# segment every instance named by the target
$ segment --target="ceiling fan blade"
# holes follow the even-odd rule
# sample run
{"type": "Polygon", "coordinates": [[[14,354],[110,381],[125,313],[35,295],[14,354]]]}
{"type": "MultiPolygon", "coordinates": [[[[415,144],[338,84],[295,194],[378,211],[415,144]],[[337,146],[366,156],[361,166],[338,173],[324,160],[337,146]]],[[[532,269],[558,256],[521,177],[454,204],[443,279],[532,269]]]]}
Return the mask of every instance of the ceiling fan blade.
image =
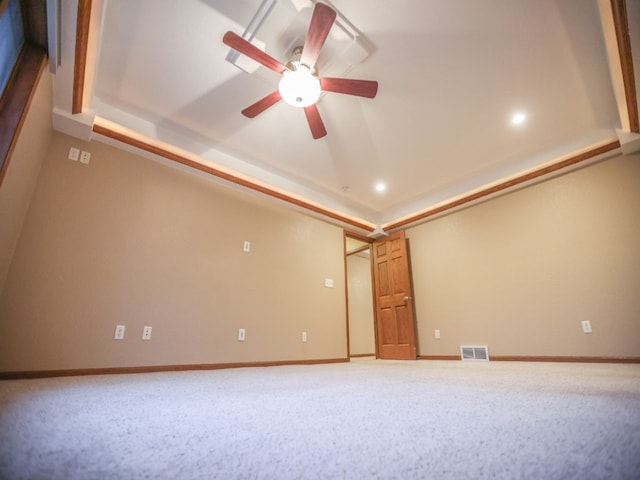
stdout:
{"type": "Polygon", "coordinates": [[[250,119],[255,117],[282,99],[278,90],[276,90],[263,98],[257,102],[244,109],[241,113],[250,119]]]}
{"type": "Polygon", "coordinates": [[[300,62],[310,68],[313,68],[319,56],[322,47],[336,18],[336,12],[330,7],[322,3],[316,3],[301,56],[300,62]]]}
{"type": "Polygon", "coordinates": [[[252,44],[240,36],[228,30],[223,37],[223,43],[232,48],[254,60],[277,73],[282,74],[287,68],[275,59],[252,44]]]}
{"type": "Polygon", "coordinates": [[[312,136],[315,140],[325,136],[327,132],[323,123],[316,105],[315,104],[303,108],[312,133],[312,136]]]}
{"type": "Polygon", "coordinates": [[[321,89],[324,91],[353,95],[370,98],[374,98],[377,94],[378,84],[376,81],[360,80],[341,78],[326,78],[320,78],[321,89]]]}

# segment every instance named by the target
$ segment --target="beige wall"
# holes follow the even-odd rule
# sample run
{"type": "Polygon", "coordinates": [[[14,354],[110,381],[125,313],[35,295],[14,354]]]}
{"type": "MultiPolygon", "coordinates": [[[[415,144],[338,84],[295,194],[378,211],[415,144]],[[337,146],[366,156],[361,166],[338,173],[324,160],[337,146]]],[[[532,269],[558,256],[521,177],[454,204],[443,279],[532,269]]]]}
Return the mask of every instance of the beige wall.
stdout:
{"type": "MultiPolygon", "coordinates": [[[[0,192],[0,304],[0,371],[67,369],[342,358],[346,357],[343,230],[254,195],[247,194],[96,142],[87,143],[50,131],[51,89],[47,73],[39,87],[0,192]],[[66,159],[71,145],[93,153],[89,166],[66,159]],[[125,340],[112,340],[115,324],[126,324],[125,340]],[[152,340],[141,341],[142,326],[153,326],[152,340]],[[246,342],[236,342],[238,327],[246,328],[246,342]],[[244,240],[251,241],[251,253],[241,252],[244,240]],[[334,288],[324,288],[324,278],[334,279],[334,288]],[[308,343],[300,342],[301,331],[308,331],[308,343]]],[[[411,249],[420,355],[458,355],[459,344],[488,344],[492,355],[640,357],[640,154],[600,163],[411,228],[407,232],[411,249]],[[592,321],[593,334],[582,334],[580,320],[592,321]],[[443,338],[434,340],[433,329],[440,329],[443,338]]],[[[354,343],[351,353],[361,353],[354,343]]]]}
{"type": "Polygon", "coordinates": [[[640,155],[636,154],[599,163],[412,228],[407,231],[411,249],[420,355],[459,355],[460,344],[487,344],[492,355],[640,357],[640,155]],[[581,320],[591,320],[593,334],[582,333],[581,320]],[[441,340],[434,339],[434,329],[441,330],[441,340]]]}
{"type": "Polygon", "coordinates": [[[0,292],[2,292],[22,227],[36,183],[42,162],[49,146],[52,133],[51,126],[52,95],[51,76],[46,70],[42,75],[33,98],[19,138],[11,157],[9,165],[0,189],[0,292]]]}
{"type": "Polygon", "coordinates": [[[374,316],[371,270],[371,261],[368,254],[356,253],[347,256],[348,305],[350,355],[375,354],[374,316]]]}
{"type": "Polygon", "coordinates": [[[343,358],[347,355],[343,230],[274,203],[94,141],[90,145],[55,132],[39,179],[6,285],[0,300],[0,371],[63,369],[343,358]],[[71,146],[92,152],[89,166],[66,159],[71,146]],[[116,324],[126,324],[125,340],[112,340],[116,324]],[[154,327],[151,341],[141,341],[141,333],[145,324],[154,327]],[[246,328],[246,342],[236,341],[238,327],[246,328]],[[243,241],[251,241],[251,253],[243,253],[243,241]],[[325,277],[334,279],[334,288],[325,288],[325,277]],[[308,331],[308,343],[301,343],[301,331],[308,331]]]}

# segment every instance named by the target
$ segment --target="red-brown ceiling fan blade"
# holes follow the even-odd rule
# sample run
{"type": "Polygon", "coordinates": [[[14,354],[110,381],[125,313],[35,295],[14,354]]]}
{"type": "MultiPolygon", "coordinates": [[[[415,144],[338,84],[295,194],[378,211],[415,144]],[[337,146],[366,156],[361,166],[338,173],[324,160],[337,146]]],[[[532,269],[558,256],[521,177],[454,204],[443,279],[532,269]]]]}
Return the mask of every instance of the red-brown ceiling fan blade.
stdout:
{"type": "Polygon", "coordinates": [[[277,90],[266,96],[257,102],[242,110],[242,114],[249,118],[253,118],[255,117],[276,103],[281,100],[281,96],[278,90],[277,90]]]}
{"type": "Polygon", "coordinates": [[[321,90],[326,91],[372,98],[376,96],[378,87],[378,83],[375,81],[338,78],[320,78],[321,90]]]}
{"type": "Polygon", "coordinates": [[[303,108],[312,133],[312,136],[315,140],[325,136],[327,132],[323,123],[316,105],[315,104],[303,108]]]}
{"type": "Polygon", "coordinates": [[[229,31],[224,34],[223,42],[228,46],[245,55],[277,73],[282,74],[287,68],[275,59],[235,33],[229,31]]]}
{"type": "Polygon", "coordinates": [[[336,17],[336,12],[330,7],[321,3],[316,3],[301,56],[300,62],[310,68],[314,66],[319,56],[322,47],[331,29],[336,17]]]}

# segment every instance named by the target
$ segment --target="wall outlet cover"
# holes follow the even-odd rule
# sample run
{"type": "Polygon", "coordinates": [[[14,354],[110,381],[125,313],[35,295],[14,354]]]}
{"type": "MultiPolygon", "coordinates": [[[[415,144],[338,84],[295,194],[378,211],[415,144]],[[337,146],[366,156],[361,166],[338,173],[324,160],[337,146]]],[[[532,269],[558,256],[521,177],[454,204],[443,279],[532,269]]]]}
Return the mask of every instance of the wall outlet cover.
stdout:
{"type": "Polygon", "coordinates": [[[123,325],[117,325],[115,329],[114,335],[114,339],[117,340],[121,340],[124,338],[125,330],[125,326],[123,325]]]}
{"type": "Polygon", "coordinates": [[[72,147],[69,149],[68,158],[69,159],[74,161],[78,161],[79,159],[80,154],[80,150],[77,148],[72,147]]]}
{"type": "Polygon", "coordinates": [[[146,326],[143,328],[142,339],[145,340],[149,340],[151,339],[152,327],[150,326],[146,326]]]}

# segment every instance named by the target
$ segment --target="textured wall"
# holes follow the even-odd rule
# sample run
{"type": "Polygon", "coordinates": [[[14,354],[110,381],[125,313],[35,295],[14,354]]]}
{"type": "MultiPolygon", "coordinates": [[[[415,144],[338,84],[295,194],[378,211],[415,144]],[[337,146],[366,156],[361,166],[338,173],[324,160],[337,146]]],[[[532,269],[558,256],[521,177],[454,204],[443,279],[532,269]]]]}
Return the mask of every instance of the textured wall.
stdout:
{"type": "Polygon", "coordinates": [[[338,358],[346,358],[346,323],[343,230],[265,200],[97,142],[87,144],[55,132],[41,172],[7,283],[0,299],[0,371],[10,371],[338,358]],[[89,166],[66,159],[71,145],[92,152],[89,166]],[[112,339],[116,324],[126,324],[125,340],[112,339]],[[145,324],[154,327],[151,341],[141,341],[141,333],[145,324]],[[236,341],[238,327],[246,328],[246,342],[236,341]],[[243,253],[243,241],[251,241],[251,253],[243,253]],[[334,288],[325,288],[324,278],[334,278],[334,288]],[[308,331],[308,343],[301,343],[301,331],[308,331]]]}
{"type": "Polygon", "coordinates": [[[411,248],[420,350],[420,355],[459,355],[460,344],[489,344],[490,354],[502,355],[640,357],[640,154],[605,161],[409,229],[407,233],[411,248]],[[593,333],[588,335],[582,333],[581,320],[591,320],[593,333]],[[441,329],[441,340],[434,339],[434,329],[441,329]]]}

